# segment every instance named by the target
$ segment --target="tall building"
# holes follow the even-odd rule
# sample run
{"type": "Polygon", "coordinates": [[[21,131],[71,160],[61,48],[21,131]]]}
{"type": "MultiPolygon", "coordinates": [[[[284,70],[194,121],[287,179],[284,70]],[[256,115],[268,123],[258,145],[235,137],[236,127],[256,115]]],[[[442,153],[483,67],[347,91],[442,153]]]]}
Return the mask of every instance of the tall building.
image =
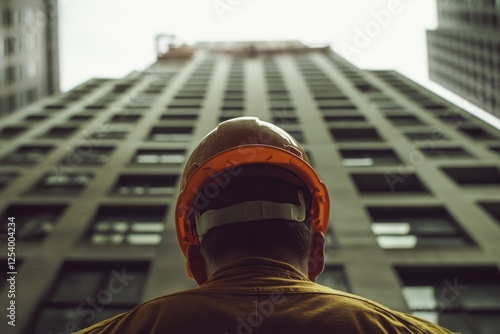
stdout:
{"type": "Polygon", "coordinates": [[[122,79],[93,79],[58,97],[49,97],[5,118],[0,133],[0,209],[2,232],[1,306],[9,305],[10,271],[16,271],[16,331],[3,320],[0,324],[1,333],[68,333],[161,295],[196,286],[187,278],[184,260],[177,243],[174,222],[174,208],[184,162],[199,140],[220,122],[236,116],[253,115],[284,128],[303,144],[331,196],[331,219],[328,237],[326,268],[319,283],[370,298],[397,310],[414,313],[462,333],[494,333],[500,326],[500,132],[394,71],[365,71],[357,68],[327,48],[308,48],[297,42],[220,43],[171,48],[145,71],[133,73],[122,79]],[[7,268],[8,218],[16,217],[16,264],[7,268]]]}
{"type": "Polygon", "coordinates": [[[427,32],[429,67],[430,78],[444,87],[483,109],[500,118],[500,0],[438,0],[438,20],[439,24],[437,30],[427,32]]]}
{"type": "Polygon", "coordinates": [[[59,92],[58,28],[58,16],[57,1],[51,0],[1,0],[0,5],[0,118],[32,103],[38,99],[59,92]]]}

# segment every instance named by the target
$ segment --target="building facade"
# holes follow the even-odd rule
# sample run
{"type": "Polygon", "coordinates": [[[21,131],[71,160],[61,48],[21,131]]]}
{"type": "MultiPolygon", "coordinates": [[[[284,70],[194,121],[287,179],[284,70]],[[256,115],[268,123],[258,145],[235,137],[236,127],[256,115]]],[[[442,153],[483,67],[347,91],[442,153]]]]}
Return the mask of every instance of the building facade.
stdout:
{"type": "Polygon", "coordinates": [[[15,270],[16,327],[0,322],[1,333],[69,333],[155,297],[196,286],[186,275],[184,259],[176,241],[174,213],[178,185],[184,162],[199,140],[221,121],[240,116],[256,116],[284,128],[303,144],[314,167],[331,192],[331,215],[326,252],[326,267],[318,282],[369,298],[398,310],[414,313],[462,333],[494,333],[500,326],[500,132],[396,72],[360,70],[327,48],[308,48],[297,42],[257,42],[250,43],[203,43],[171,49],[146,71],[133,73],[122,79],[93,79],[58,97],[48,97],[6,118],[0,130],[0,199],[2,263],[0,305],[9,305],[12,286],[8,272],[15,270]],[[16,218],[16,264],[7,255],[10,217],[16,218]]]}
{"type": "Polygon", "coordinates": [[[500,2],[493,0],[438,0],[438,29],[427,32],[429,67],[430,78],[456,94],[496,116],[500,118],[500,2]]]}
{"type": "Polygon", "coordinates": [[[0,118],[32,103],[38,99],[59,92],[58,24],[58,18],[57,1],[51,0],[2,0],[0,4],[0,118]]]}

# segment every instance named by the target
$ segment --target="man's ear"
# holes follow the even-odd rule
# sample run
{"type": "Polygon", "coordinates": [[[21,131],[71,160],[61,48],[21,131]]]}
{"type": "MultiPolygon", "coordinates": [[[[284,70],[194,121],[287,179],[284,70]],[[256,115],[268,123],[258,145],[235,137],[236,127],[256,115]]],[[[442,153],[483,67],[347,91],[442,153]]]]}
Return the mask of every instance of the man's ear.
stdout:
{"type": "Polygon", "coordinates": [[[311,281],[315,282],[316,278],[322,273],[324,269],[325,257],[325,245],[326,241],[325,236],[321,231],[317,231],[313,233],[312,239],[312,243],[308,260],[308,277],[311,281]]]}
{"type": "Polygon", "coordinates": [[[201,253],[198,245],[192,245],[187,248],[187,259],[190,270],[197,284],[200,285],[204,283],[208,280],[206,269],[206,264],[204,259],[201,253]]]}

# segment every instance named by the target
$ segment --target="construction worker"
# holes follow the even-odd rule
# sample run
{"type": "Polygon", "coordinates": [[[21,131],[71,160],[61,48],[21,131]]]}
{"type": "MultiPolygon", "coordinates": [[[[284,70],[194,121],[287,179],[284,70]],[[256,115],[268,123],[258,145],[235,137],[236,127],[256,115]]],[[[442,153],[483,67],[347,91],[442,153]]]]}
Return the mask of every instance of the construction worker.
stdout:
{"type": "Polygon", "coordinates": [[[329,212],[329,199],[327,189],[311,166],[303,149],[290,135],[278,127],[254,117],[240,117],[223,122],[200,142],[187,161],[182,177],[175,215],[178,240],[186,261],[188,275],[198,283],[198,288],[166,295],[144,303],[127,312],[96,324],[77,333],[176,333],[218,333],[222,334],[307,333],[391,333],[395,334],[424,333],[450,333],[448,330],[416,317],[391,310],[370,300],[319,285],[315,281],[324,268],[324,250],[329,212]]]}

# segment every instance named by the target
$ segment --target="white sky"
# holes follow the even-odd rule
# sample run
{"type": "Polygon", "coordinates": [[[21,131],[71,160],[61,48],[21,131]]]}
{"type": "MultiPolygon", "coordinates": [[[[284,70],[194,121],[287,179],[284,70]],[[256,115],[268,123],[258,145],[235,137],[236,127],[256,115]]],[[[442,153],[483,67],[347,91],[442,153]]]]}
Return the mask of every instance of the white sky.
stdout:
{"type": "MultiPolygon", "coordinates": [[[[307,44],[329,44],[336,51],[358,67],[366,69],[394,69],[467,109],[471,106],[428,80],[426,39],[425,30],[437,27],[436,0],[205,0],[60,0],[60,41],[61,87],[64,92],[92,77],[103,77],[120,78],[135,70],[142,70],[155,61],[155,51],[154,36],[159,33],[176,34],[179,40],[189,43],[213,40],[299,40],[307,44]],[[390,13],[379,18],[378,31],[376,13],[390,13]],[[368,32],[371,36],[360,37],[361,31],[368,32]]],[[[500,120],[495,125],[500,129],[500,120]]]]}

